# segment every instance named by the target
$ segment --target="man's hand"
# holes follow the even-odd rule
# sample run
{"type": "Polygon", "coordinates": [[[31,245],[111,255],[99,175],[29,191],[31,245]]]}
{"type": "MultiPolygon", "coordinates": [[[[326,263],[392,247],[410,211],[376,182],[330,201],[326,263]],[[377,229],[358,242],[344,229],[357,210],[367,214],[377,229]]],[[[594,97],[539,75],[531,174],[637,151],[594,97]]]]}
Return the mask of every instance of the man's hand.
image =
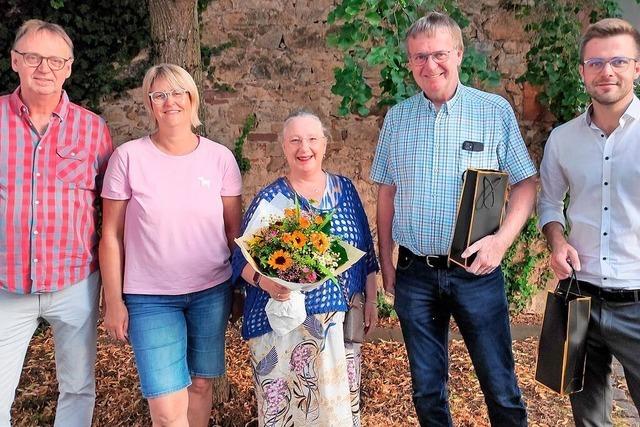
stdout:
{"type": "Polygon", "coordinates": [[[104,316],[104,320],[103,324],[109,336],[123,342],[128,341],[128,311],[123,301],[117,301],[105,305],[104,316]]]}
{"type": "Polygon", "coordinates": [[[560,280],[568,278],[571,274],[572,266],[576,271],[580,271],[581,267],[577,251],[564,239],[560,241],[556,241],[552,249],[551,260],[550,264],[553,271],[560,280]]]}
{"type": "Polygon", "coordinates": [[[564,226],[556,221],[545,224],[542,230],[548,242],[551,249],[551,268],[560,280],[570,277],[572,266],[575,271],[580,271],[581,267],[579,258],[576,249],[568,243],[564,235],[564,226]]]}
{"type": "Polygon", "coordinates": [[[488,235],[468,247],[461,255],[465,259],[475,253],[476,257],[471,265],[465,269],[471,274],[482,275],[489,274],[499,266],[505,253],[508,248],[508,244],[501,239],[496,235],[488,235]]]}

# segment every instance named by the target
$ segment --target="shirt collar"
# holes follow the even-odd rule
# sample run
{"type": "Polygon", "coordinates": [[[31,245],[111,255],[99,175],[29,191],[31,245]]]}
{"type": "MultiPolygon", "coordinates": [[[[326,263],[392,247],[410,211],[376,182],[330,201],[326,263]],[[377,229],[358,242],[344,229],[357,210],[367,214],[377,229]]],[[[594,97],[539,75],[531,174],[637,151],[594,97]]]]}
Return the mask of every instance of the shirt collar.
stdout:
{"type": "MultiPolygon", "coordinates": [[[[458,82],[455,93],[451,99],[442,104],[441,109],[448,113],[458,102],[458,100],[462,97],[464,92],[466,88],[462,83],[458,82]]],[[[436,109],[432,101],[428,99],[424,92],[421,92],[421,99],[424,103],[427,108],[435,113],[436,109]]]]}
{"type": "MultiPolygon", "coordinates": [[[[20,86],[18,86],[10,96],[9,102],[12,110],[16,114],[22,117],[24,115],[29,113],[29,110],[20,97],[20,86]]],[[[61,122],[65,120],[67,116],[69,110],[69,106],[70,102],[66,91],[62,90],[62,94],[59,102],[52,114],[58,117],[61,122]]]]}
{"type": "MultiPolygon", "coordinates": [[[[624,127],[629,121],[640,119],[640,99],[634,94],[632,101],[627,108],[619,120],[620,127],[624,127]]],[[[595,126],[592,121],[593,104],[590,104],[585,114],[584,118],[587,126],[591,127],[595,126]]]]}

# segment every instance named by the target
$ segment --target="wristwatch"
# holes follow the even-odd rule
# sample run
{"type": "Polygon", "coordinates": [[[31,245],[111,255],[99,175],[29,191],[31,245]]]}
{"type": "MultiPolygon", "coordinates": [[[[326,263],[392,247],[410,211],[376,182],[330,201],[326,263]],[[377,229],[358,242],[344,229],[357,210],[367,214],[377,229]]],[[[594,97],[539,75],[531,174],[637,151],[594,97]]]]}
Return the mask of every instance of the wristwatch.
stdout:
{"type": "Polygon", "coordinates": [[[252,280],[252,284],[257,287],[260,288],[260,284],[261,278],[262,277],[259,272],[256,271],[253,276],[252,280]]]}

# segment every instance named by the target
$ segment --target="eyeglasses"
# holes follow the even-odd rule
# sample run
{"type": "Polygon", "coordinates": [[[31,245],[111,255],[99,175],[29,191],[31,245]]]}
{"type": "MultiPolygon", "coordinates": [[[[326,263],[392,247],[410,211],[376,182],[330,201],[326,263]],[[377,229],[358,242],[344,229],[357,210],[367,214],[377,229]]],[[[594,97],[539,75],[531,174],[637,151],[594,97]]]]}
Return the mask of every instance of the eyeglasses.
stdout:
{"type": "Polygon", "coordinates": [[[152,101],[157,104],[161,104],[166,102],[170,97],[175,100],[182,100],[188,91],[184,89],[175,89],[169,92],[161,91],[157,91],[149,92],[148,95],[152,101]]]}
{"type": "Polygon", "coordinates": [[[39,67],[43,60],[46,60],[48,65],[51,70],[55,71],[59,71],[65,66],[68,61],[72,61],[74,58],[64,58],[55,56],[45,57],[36,53],[28,52],[21,52],[13,49],[14,52],[20,55],[22,55],[24,63],[28,66],[34,68],[39,67]]]}
{"type": "Polygon", "coordinates": [[[307,141],[309,145],[314,145],[321,141],[325,139],[324,137],[319,137],[313,136],[306,138],[298,137],[294,137],[286,141],[290,144],[294,145],[298,145],[302,144],[305,140],[307,141]]]}
{"type": "Polygon", "coordinates": [[[429,53],[419,53],[409,57],[411,64],[418,66],[422,66],[425,65],[430,57],[434,60],[433,61],[439,64],[447,61],[449,57],[451,50],[442,50],[429,53]]]}
{"type": "Polygon", "coordinates": [[[607,59],[601,58],[591,58],[583,62],[583,64],[588,71],[599,72],[603,70],[606,64],[610,64],[612,68],[618,71],[623,71],[627,69],[632,60],[637,62],[636,58],[631,58],[622,56],[618,56],[607,59]]]}

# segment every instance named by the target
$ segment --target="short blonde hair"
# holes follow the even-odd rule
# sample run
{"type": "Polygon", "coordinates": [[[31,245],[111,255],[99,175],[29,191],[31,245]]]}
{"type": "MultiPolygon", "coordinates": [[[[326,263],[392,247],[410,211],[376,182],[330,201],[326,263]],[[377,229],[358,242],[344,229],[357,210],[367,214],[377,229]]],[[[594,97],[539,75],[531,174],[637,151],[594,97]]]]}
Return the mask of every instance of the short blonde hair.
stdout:
{"type": "Polygon", "coordinates": [[[590,25],[587,29],[581,40],[580,47],[580,62],[584,62],[584,51],[587,43],[593,39],[598,38],[605,38],[620,35],[628,35],[632,37],[634,41],[636,49],[636,59],[640,54],[640,33],[628,22],[624,20],[616,18],[606,18],[590,25]]]}
{"type": "Polygon", "coordinates": [[[142,87],[144,104],[149,116],[150,123],[155,130],[159,126],[154,116],[150,98],[148,94],[153,83],[158,79],[164,79],[168,82],[172,89],[184,89],[189,93],[191,106],[191,124],[195,129],[202,124],[198,116],[200,99],[197,87],[191,75],[179,65],[163,63],[151,67],[146,73],[144,77],[142,87]]]}
{"type": "Polygon", "coordinates": [[[414,22],[407,31],[405,39],[405,47],[409,38],[414,38],[423,34],[429,37],[433,37],[439,30],[446,30],[450,33],[454,43],[454,47],[460,51],[464,51],[464,46],[461,28],[454,19],[445,14],[437,12],[431,12],[414,22]]]}
{"type": "Polygon", "coordinates": [[[31,19],[23,23],[17,31],[14,41],[12,49],[16,48],[19,41],[21,39],[28,34],[34,32],[45,31],[57,35],[63,39],[70,49],[71,53],[71,58],[73,58],[73,51],[74,47],[71,39],[64,29],[60,25],[36,19],[31,19]]]}

